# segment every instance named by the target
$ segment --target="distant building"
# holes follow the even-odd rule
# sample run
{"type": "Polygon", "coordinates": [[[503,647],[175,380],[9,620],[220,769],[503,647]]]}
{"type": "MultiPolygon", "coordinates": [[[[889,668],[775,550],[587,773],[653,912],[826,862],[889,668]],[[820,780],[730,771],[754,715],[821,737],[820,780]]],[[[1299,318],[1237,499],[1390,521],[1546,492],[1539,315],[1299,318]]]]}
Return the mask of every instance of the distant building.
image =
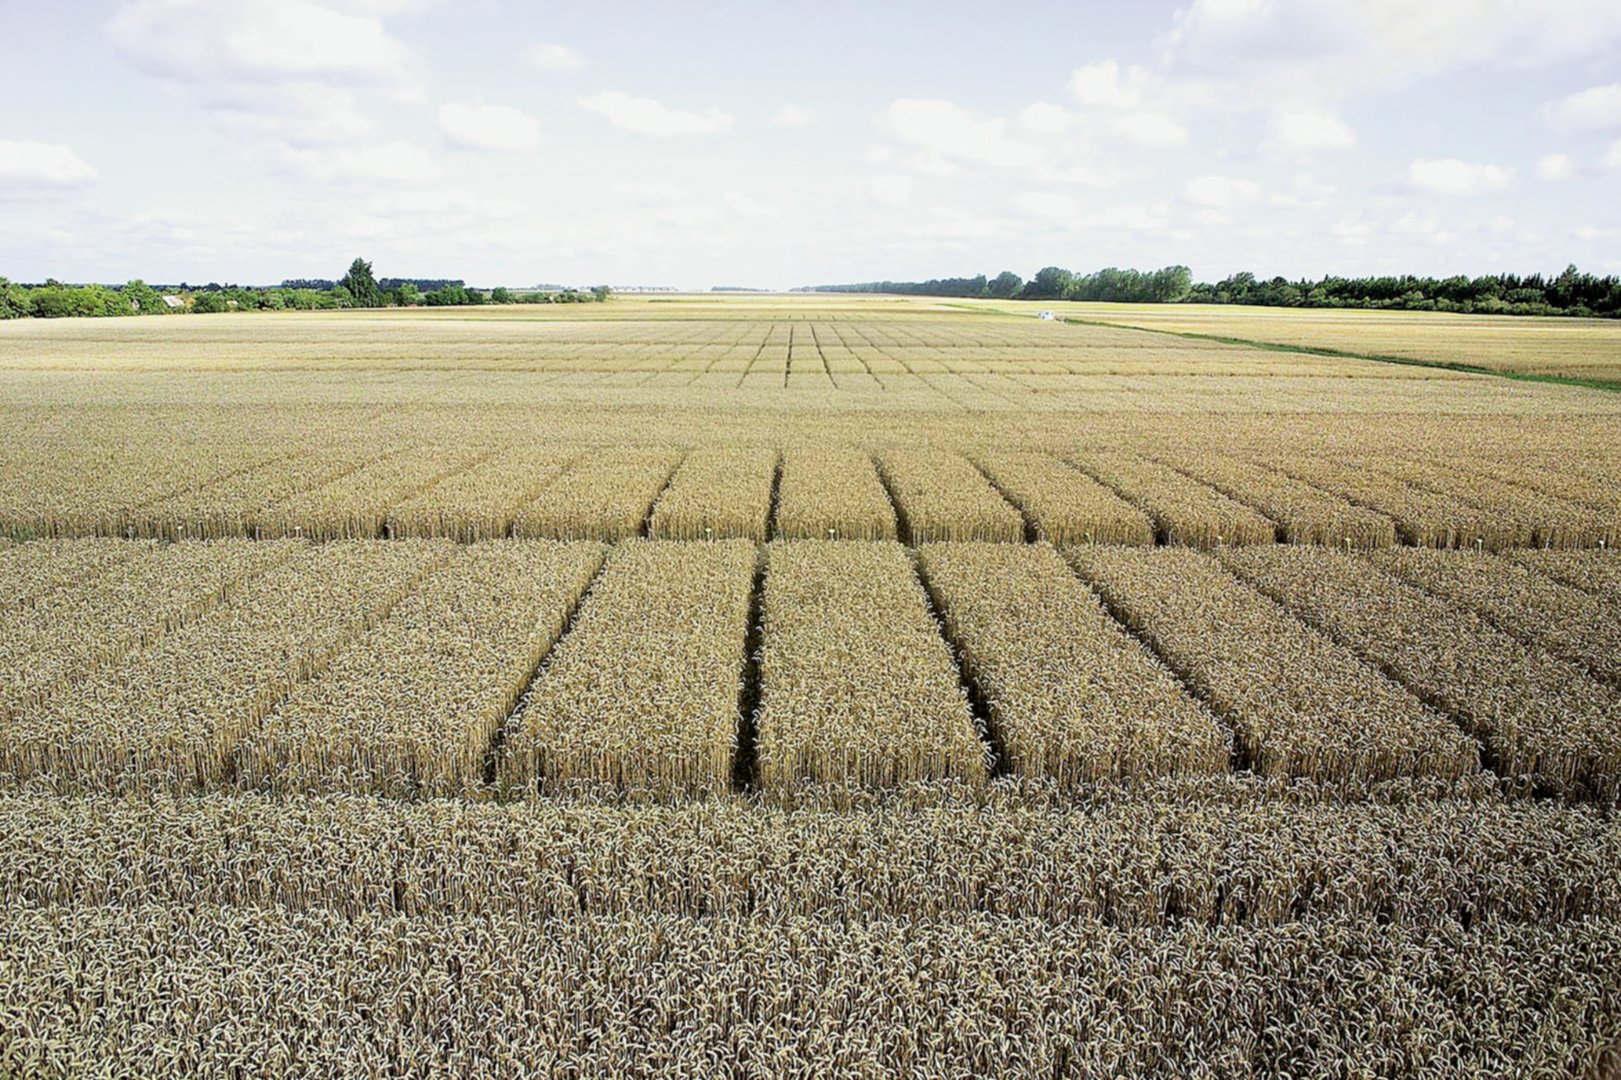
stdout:
{"type": "Polygon", "coordinates": [[[171,310],[179,310],[185,308],[185,301],[178,295],[169,294],[161,297],[162,302],[171,310]]]}

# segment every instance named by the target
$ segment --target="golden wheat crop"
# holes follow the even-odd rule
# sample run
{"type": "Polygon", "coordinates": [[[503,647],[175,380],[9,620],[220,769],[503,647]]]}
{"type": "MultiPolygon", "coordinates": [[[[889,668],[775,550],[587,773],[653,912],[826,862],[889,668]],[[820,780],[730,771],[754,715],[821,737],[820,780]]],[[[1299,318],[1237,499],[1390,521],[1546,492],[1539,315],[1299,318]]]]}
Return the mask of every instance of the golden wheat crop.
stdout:
{"type": "Polygon", "coordinates": [[[500,540],[456,550],[449,561],[375,627],[352,642],[321,674],[301,684],[243,738],[234,757],[239,784],[272,791],[343,790],[403,795],[466,792],[480,784],[493,741],[543,657],[561,633],[572,608],[600,566],[604,552],[598,544],[500,540]]]}
{"type": "Polygon", "coordinates": [[[1252,506],[1278,524],[1282,540],[1291,543],[1317,544],[1339,548],[1387,548],[1397,543],[1395,523],[1387,516],[1279,472],[1223,455],[1206,453],[1169,451],[1158,454],[1160,460],[1197,480],[1210,485],[1231,498],[1252,506]]]}
{"type": "Polygon", "coordinates": [[[319,486],[288,497],[252,514],[256,535],[268,537],[299,537],[322,541],[338,539],[371,539],[384,536],[391,506],[486,458],[489,451],[425,444],[383,457],[319,486]]]}
{"type": "Polygon", "coordinates": [[[774,450],[755,447],[717,447],[697,449],[687,456],[653,509],[651,536],[658,539],[695,540],[742,538],[766,542],[779,454],[774,450]]]}
{"type": "Polygon", "coordinates": [[[1264,774],[1324,777],[1426,775],[1457,777],[1479,768],[1475,743],[1409,693],[1236,579],[1212,557],[1186,549],[1164,548],[1143,554],[1115,549],[1074,548],[1068,555],[1121,619],[1142,637],[1233,726],[1245,758],[1255,770],[1264,774]]]}
{"type": "Polygon", "coordinates": [[[776,522],[776,537],[784,539],[830,539],[895,540],[897,535],[894,510],[869,456],[856,448],[838,446],[818,448],[794,448],[783,453],[776,522]]]}
{"type": "MultiPolygon", "coordinates": [[[[187,542],[156,546],[138,542],[130,545],[131,557],[88,576],[74,588],[59,588],[45,593],[28,606],[0,612],[0,724],[19,713],[41,710],[54,695],[73,695],[73,685],[211,611],[257,575],[291,558],[298,549],[294,543],[233,541],[187,542]]],[[[59,553],[69,557],[49,564],[53,571],[83,564],[71,547],[59,553]]],[[[103,541],[103,547],[116,548],[127,542],[103,541]]],[[[59,547],[47,541],[46,552],[59,547]]]]}
{"type": "Polygon", "coordinates": [[[1393,518],[1400,538],[1409,545],[1439,548],[1479,547],[1490,552],[1533,545],[1533,530],[1522,520],[1505,519],[1451,494],[1412,484],[1397,477],[1371,471],[1364,460],[1348,461],[1318,459],[1303,455],[1285,455],[1275,452],[1265,455],[1264,462],[1282,472],[1393,518]]]}
{"type": "Polygon", "coordinates": [[[251,580],[213,613],[78,681],[72,694],[50,699],[41,708],[16,714],[0,728],[0,772],[66,790],[187,789],[219,785],[238,742],[297,682],[321,670],[339,649],[382,617],[449,553],[444,545],[403,541],[334,544],[312,547],[251,580]]]}
{"type": "Polygon", "coordinates": [[[1621,557],[1614,551],[1595,552],[1517,551],[1508,553],[1510,558],[1546,577],[1584,591],[1596,597],[1621,617],[1621,557]]]}
{"type": "Polygon", "coordinates": [[[95,583],[104,574],[123,563],[151,553],[153,545],[141,542],[113,544],[91,539],[43,540],[17,544],[0,551],[0,611],[25,610],[41,600],[58,592],[95,583]]]}
{"type": "Polygon", "coordinates": [[[718,792],[729,787],[739,726],[739,704],[757,547],[750,541],[732,540],[712,542],[632,542],[616,547],[579,612],[576,623],[548,661],[506,732],[500,776],[505,789],[516,791],[595,783],[623,792],[665,797],[718,792]]]}
{"type": "Polygon", "coordinates": [[[993,728],[1015,773],[1050,777],[1067,788],[1105,778],[1219,772],[1228,768],[1231,736],[1205,708],[1188,696],[1174,678],[1110,618],[1049,545],[931,544],[920,550],[920,567],[963,665],[985,697],[993,728]]]}
{"type": "Polygon", "coordinates": [[[914,545],[937,541],[992,541],[1019,543],[1025,537],[1022,517],[963,456],[946,451],[898,450],[881,453],[877,459],[880,473],[894,501],[907,543],[914,545]]]}
{"type": "Polygon", "coordinates": [[[1539,574],[1508,559],[1487,554],[1402,548],[1373,554],[1373,561],[1380,569],[1446,600],[1473,610],[1500,629],[1526,643],[1579,666],[1600,679],[1621,683],[1621,619],[1599,598],[1539,574]]]}
{"type": "Polygon", "coordinates": [[[863,808],[773,807],[735,798],[684,803],[477,802],[461,799],[398,800],[349,794],[291,799],[235,794],[177,797],[0,795],[0,892],[14,904],[262,906],[415,916],[491,914],[531,920],[658,913],[776,919],[951,918],[979,911],[1056,923],[1086,920],[1122,927],[1159,927],[1187,919],[1203,926],[1276,926],[1307,918],[1422,924],[1440,919],[1552,923],[1585,918],[1621,919],[1621,823],[1603,809],[1510,798],[1487,791],[1434,795],[1400,786],[1347,800],[1338,788],[1225,776],[1068,791],[1055,806],[1037,805],[1018,790],[916,805],[900,798],[863,808]]]}
{"type": "Polygon", "coordinates": [[[293,499],[302,494],[332,485],[335,495],[344,477],[362,468],[378,468],[386,456],[373,447],[353,447],[340,444],[301,449],[254,468],[176,493],[156,502],[129,510],[123,516],[125,534],[173,540],[189,538],[210,539],[258,535],[260,517],[270,507],[293,499]]]}
{"type": "Polygon", "coordinates": [[[682,456],[670,450],[615,450],[588,452],[548,485],[518,513],[513,525],[514,535],[524,538],[615,541],[637,536],[682,456]]]}
{"type": "Polygon", "coordinates": [[[1621,1024],[1621,924],[1593,919],[1547,927],[1509,923],[1405,925],[1304,919],[1280,927],[1122,930],[1086,921],[1060,924],[979,913],[949,919],[765,920],[640,914],[539,921],[484,915],[412,918],[273,907],[75,906],[0,910],[0,996],[6,1003],[5,1070],[75,1075],[117,1073],[132,1062],[156,1074],[228,1075],[250,1061],[255,1075],[657,1075],[661,1076],[778,1075],[786,1062],[810,1062],[834,1076],[1142,1075],[1168,1071],[1204,1075],[1365,1073],[1373,1075],[1572,1074],[1601,1051],[1621,1024]]]}
{"type": "Polygon", "coordinates": [[[1204,547],[1273,543],[1277,527],[1251,507],[1235,501],[1214,488],[1190,478],[1165,465],[1147,459],[1122,454],[1089,452],[1072,458],[1075,464],[1143,509],[1153,521],[1159,538],[1165,543],[1204,547]]]}
{"type": "Polygon", "coordinates": [[[886,787],[908,780],[954,775],[975,783],[985,776],[985,754],[951,655],[931,614],[908,553],[898,545],[826,541],[788,541],[769,545],[764,597],[764,625],[760,664],[761,698],[758,720],[758,767],[762,786],[779,796],[792,796],[802,781],[854,787],[886,787]]]}
{"type": "Polygon", "coordinates": [[[1511,638],[1475,614],[1369,568],[1362,560],[1324,549],[1280,546],[1222,554],[1229,567],[1256,587],[1449,712],[1484,743],[1493,769],[1522,784],[1613,798],[1621,792],[1621,700],[1614,689],[1595,682],[1576,667],[1511,638]]]}
{"type": "Polygon", "coordinates": [[[1039,538],[1057,545],[1091,543],[1153,545],[1155,528],[1145,513],[1093,478],[1061,460],[1037,453],[993,452],[977,456],[975,460],[1002,493],[1021,510],[1034,527],[1039,538]]]}
{"type": "Polygon", "coordinates": [[[448,537],[465,543],[507,537],[519,510],[534,500],[577,457],[572,451],[524,448],[506,450],[464,471],[452,475],[391,506],[387,518],[387,533],[397,537],[448,537]]]}

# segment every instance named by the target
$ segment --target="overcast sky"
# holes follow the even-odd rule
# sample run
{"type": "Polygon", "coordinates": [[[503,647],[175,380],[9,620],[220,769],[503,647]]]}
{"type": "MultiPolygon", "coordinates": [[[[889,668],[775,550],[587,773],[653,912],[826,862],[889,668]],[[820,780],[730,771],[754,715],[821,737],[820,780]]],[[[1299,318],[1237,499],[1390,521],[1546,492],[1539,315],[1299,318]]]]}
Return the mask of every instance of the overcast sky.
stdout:
{"type": "Polygon", "coordinates": [[[1068,267],[1189,265],[1204,280],[1242,269],[1273,273],[1557,271],[1570,261],[1596,272],[1621,272],[1621,1],[1604,0],[1195,0],[1191,3],[1025,3],[999,10],[979,2],[551,4],[416,0],[0,0],[0,274],[20,279],[276,282],[287,276],[338,276],[357,253],[372,259],[380,276],[459,276],[475,284],[582,283],[769,286],[1068,267]]]}

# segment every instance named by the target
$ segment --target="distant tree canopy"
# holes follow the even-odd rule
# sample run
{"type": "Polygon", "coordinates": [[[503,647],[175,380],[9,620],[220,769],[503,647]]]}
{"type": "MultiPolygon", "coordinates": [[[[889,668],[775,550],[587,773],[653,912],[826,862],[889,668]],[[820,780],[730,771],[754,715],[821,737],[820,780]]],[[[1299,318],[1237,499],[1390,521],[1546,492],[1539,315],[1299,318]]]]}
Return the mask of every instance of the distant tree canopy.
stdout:
{"type": "Polygon", "coordinates": [[[366,308],[376,308],[384,305],[384,296],[373,274],[371,263],[357,257],[352,263],[346,275],[340,280],[339,285],[348,291],[350,298],[350,306],[366,308]]]}
{"type": "Polygon", "coordinates": [[[592,302],[606,301],[613,291],[606,285],[582,289],[549,287],[516,291],[501,286],[487,291],[466,286],[462,279],[434,278],[375,278],[370,261],[357,257],[341,279],[285,279],[276,287],[248,287],[214,282],[198,287],[186,285],[154,287],[137,278],[121,286],[65,285],[52,279],[38,285],[15,284],[0,276],[0,318],[148,315],[184,311],[196,314],[264,310],[311,310],[395,306],[455,306],[592,302]]]}
{"type": "Polygon", "coordinates": [[[985,277],[933,279],[921,282],[886,281],[807,287],[793,291],[848,292],[975,298],[1171,303],[1181,302],[1295,307],[1376,308],[1498,314],[1621,317],[1621,277],[1586,274],[1572,265],[1556,276],[1503,274],[1438,278],[1407,275],[1367,277],[1326,276],[1317,280],[1261,279],[1251,272],[1236,273],[1215,283],[1194,283],[1189,268],[1179,265],[1151,271],[1111,268],[1080,275],[1053,265],[1042,269],[1027,283],[1008,270],[987,282],[985,277]]]}

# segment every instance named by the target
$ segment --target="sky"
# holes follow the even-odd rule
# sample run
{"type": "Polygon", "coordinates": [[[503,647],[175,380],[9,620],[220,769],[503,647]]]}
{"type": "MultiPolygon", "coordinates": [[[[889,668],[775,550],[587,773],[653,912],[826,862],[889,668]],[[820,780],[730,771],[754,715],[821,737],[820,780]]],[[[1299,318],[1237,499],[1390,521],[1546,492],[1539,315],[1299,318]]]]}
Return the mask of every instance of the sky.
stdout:
{"type": "Polygon", "coordinates": [[[355,255],[370,258],[379,276],[462,278],[475,285],[583,284],[765,287],[1070,268],[1190,266],[1202,281],[1240,270],[1287,275],[1586,270],[1621,273],[1621,2],[1612,0],[1210,0],[1175,3],[1030,2],[1002,9],[949,1],[811,4],[621,0],[609,5],[413,0],[0,0],[0,274],[17,280],[277,283],[286,277],[339,277],[355,255]]]}

